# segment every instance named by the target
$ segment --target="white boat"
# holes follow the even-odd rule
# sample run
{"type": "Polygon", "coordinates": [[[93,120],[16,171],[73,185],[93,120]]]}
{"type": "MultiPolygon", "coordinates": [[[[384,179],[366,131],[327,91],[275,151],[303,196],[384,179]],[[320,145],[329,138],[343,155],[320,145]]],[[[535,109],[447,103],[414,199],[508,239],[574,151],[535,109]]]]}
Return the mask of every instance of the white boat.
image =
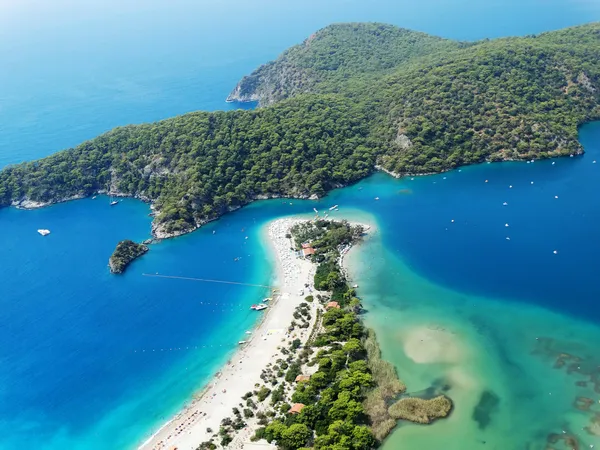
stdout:
{"type": "Polygon", "coordinates": [[[268,297],[266,298],[265,298],[261,301],[265,302],[268,302],[272,300],[272,298],[268,297]]]}
{"type": "Polygon", "coordinates": [[[110,206],[114,206],[118,204],[118,201],[112,201],[111,203],[110,201],[110,206]]]}
{"type": "Polygon", "coordinates": [[[241,345],[245,344],[249,341],[245,340],[242,340],[237,342],[239,343],[237,344],[241,345]]]}
{"type": "Polygon", "coordinates": [[[354,284],[352,287],[355,289],[359,287],[358,284],[354,284]]]}
{"type": "Polygon", "coordinates": [[[337,207],[338,209],[338,205],[335,205],[331,207],[330,206],[329,211],[332,211],[336,209],[337,207]]]}
{"type": "Polygon", "coordinates": [[[50,234],[50,230],[46,229],[38,229],[37,231],[40,235],[45,236],[50,234]]]}
{"type": "Polygon", "coordinates": [[[507,206],[508,204],[509,203],[505,202],[504,201],[503,206],[507,206]]]}
{"type": "Polygon", "coordinates": [[[96,196],[93,196],[92,199],[95,200],[96,198],[96,196]]]}
{"type": "Polygon", "coordinates": [[[379,200],[379,197],[375,197],[375,200],[379,200]]]}
{"type": "Polygon", "coordinates": [[[264,309],[268,308],[268,305],[264,304],[252,305],[251,308],[252,309],[256,311],[264,310],[264,309]]]}
{"type": "Polygon", "coordinates": [[[319,213],[317,209],[315,208],[313,208],[314,212],[318,215],[319,213]]]}

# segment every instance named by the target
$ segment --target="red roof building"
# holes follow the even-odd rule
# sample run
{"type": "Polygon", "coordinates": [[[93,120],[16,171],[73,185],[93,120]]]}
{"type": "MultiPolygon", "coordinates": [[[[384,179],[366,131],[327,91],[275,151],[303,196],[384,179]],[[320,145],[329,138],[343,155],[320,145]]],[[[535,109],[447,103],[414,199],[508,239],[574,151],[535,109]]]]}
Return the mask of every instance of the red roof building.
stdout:
{"type": "Polygon", "coordinates": [[[303,254],[305,257],[316,254],[314,248],[310,247],[306,247],[308,248],[303,248],[303,254]]]}
{"type": "Polygon", "coordinates": [[[300,403],[295,403],[291,408],[289,411],[290,414],[296,414],[300,413],[305,406],[304,404],[300,403]]]}
{"type": "Polygon", "coordinates": [[[339,306],[338,302],[332,301],[326,305],[326,309],[334,308],[339,309],[340,309],[340,304],[339,306]]]}

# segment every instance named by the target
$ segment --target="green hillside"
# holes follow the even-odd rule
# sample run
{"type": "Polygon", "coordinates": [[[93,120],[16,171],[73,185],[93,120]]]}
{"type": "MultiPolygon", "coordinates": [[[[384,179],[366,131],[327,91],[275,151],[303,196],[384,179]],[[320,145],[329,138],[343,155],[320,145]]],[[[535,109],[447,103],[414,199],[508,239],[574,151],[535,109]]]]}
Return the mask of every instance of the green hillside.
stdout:
{"type": "Polygon", "coordinates": [[[331,25],[313,34],[301,44],[291,47],[275,60],[260,67],[249,75],[244,77],[228,97],[228,101],[258,101],[262,107],[301,93],[313,92],[329,92],[338,90],[340,85],[351,79],[366,76],[380,76],[391,72],[395,67],[425,55],[454,49],[467,45],[418,32],[380,23],[345,23],[331,25]]]}
{"type": "MultiPolygon", "coordinates": [[[[38,161],[17,165],[0,171],[0,205],[27,205],[27,201],[52,203],[107,190],[152,201],[156,208],[155,233],[161,237],[185,232],[257,198],[284,196],[297,197],[321,196],[334,187],[346,185],[370,174],[377,166],[400,175],[437,172],[465,164],[496,160],[541,158],[582,152],[576,136],[579,124],[600,118],[600,24],[592,24],[530,37],[502,39],[463,44],[380,24],[348,24],[328,27],[266,66],[270,77],[278,76],[282,84],[268,96],[270,105],[251,111],[192,113],[151,124],[118,128],[80,145],[38,161]]],[[[258,76],[255,87],[266,86],[258,76]]],[[[247,95],[263,95],[248,88],[247,95]]]]}

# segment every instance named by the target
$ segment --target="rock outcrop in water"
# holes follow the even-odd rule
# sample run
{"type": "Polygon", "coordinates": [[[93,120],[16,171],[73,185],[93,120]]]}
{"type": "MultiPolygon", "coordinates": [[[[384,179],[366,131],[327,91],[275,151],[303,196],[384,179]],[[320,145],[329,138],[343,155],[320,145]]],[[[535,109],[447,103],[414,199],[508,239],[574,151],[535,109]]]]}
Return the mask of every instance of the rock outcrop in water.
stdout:
{"type": "Polygon", "coordinates": [[[138,244],[130,240],[124,240],[119,242],[115,250],[109,260],[109,267],[112,274],[119,274],[123,273],[128,265],[137,258],[145,253],[150,249],[144,244],[138,244]]]}

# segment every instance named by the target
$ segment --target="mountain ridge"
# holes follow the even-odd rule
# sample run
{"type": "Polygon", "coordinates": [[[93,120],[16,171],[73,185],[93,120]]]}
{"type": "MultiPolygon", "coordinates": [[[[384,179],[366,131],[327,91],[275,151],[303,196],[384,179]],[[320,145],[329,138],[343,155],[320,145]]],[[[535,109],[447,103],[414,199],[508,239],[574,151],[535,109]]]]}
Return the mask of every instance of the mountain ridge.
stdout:
{"type": "Polygon", "coordinates": [[[286,50],[275,60],[262,65],[250,74],[242,78],[226,99],[230,102],[258,102],[260,106],[266,106],[297,94],[315,92],[317,87],[333,78],[342,78],[349,75],[355,77],[357,73],[372,74],[388,72],[399,65],[424,55],[466,46],[467,44],[381,23],[357,23],[332,24],[315,32],[301,43],[286,50]]]}

